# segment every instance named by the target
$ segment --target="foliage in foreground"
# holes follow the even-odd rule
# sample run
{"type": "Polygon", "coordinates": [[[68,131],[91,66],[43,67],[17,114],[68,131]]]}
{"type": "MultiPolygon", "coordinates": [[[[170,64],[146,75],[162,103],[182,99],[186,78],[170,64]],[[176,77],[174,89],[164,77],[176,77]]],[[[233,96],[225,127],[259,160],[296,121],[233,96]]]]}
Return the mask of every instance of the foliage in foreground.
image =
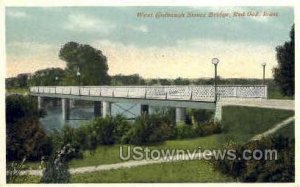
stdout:
{"type": "Polygon", "coordinates": [[[267,156],[264,150],[270,149],[277,150],[277,159],[267,160],[264,159],[258,160],[251,159],[251,160],[238,159],[234,160],[229,160],[227,159],[214,161],[215,167],[220,171],[225,174],[235,177],[244,182],[294,182],[295,178],[295,144],[294,139],[290,140],[289,138],[279,135],[279,136],[270,137],[257,141],[251,141],[241,146],[233,143],[227,144],[225,149],[233,149],[237,150],[236,155],[241,158],[243,151],[247,149],[252,151],[257,150],[261,150],[263,153],[263,159],[267,156]]]}
{"type": "Polygon", "coordinates": [[[122,138],[122,143],[127,144],[127,143],[132,144],[141,144],[159,142],[169,139],[172,135],[173,131],[171,120],[165,116],[159,115],[160,114],[156,114],[154,115],[144,115],[137,118],[134,123],[130,129],[122,138]]]}
{"type": "Polygon", "coordinates": [[[26,158],[25,158],[20,162],[14,161],[10,164],[7,165],[6,172],[6,182],[9,183],[22,183],[26,180],[28,176],[26,175],[20,175],[20,172],[24,169],[24,165],[26,158]]]}
{"type": "Polygon", "coordinates": [[[70,146],[70,144],[65,145],[60,151],[57,152],[57,154],[52,156],[46,164],[45,168],[43,171],[43,175],[41,178],[40,182],[43,183],[68,183],[70,178],[70,174],[68,170],[68,161],[67,163],[70,154],[71,154],[76,150],[70,146]]]}
{"type": "Polygon", "coordinates": [[[41,126],[38,118],[42,116],[42,111],[38,110],[36,101],[32,97],[19,95],[11,95],[6,97],[6,152],[7,160],[21,160],[25,157],[29,160],[38,160],[42,156],[51,154],[51,142],[44,130],[41,126]]]}

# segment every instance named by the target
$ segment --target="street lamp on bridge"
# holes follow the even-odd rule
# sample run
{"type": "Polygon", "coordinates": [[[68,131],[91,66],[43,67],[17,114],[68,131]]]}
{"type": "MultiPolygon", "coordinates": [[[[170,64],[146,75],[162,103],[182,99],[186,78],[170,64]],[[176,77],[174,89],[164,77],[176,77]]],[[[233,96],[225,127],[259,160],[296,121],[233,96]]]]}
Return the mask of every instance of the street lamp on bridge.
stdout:
{"type": "Polygon", "coordinates": [[[263,85],[265,85],[265,72],[266,62],[264,62],[261,64],[263,68],[263,85]]]}
{"type": "Polygon", "coordinates": [[[214,85],[215,90],[214,101],[217,102],[217,66],[219,62],[219,59],[217,58],[213,58],[212,60],[212,64],[214,64],[215,70],[214,85]]]}
{"type": "Polygon", "coordinates": [[[81,76],[79,67],[78,66],[77,73],[76,74],[78,78],[79,88],[79,96],[80,94],[80,87],[81,83],[80,80],[80,76],[81,76]]]}

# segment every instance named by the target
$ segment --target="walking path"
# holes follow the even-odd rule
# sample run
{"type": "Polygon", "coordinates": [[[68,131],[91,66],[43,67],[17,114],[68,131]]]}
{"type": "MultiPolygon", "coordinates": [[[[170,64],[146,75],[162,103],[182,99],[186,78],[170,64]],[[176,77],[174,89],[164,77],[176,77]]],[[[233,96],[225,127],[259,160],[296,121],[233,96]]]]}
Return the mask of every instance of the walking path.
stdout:
{"type": "MultiPolygon", "coordinates": [[[[112,164],[108,164],[95,166],[89,166],[85,167],[73,168],[69,169],[70,174],[76,174],[92,172],[110,170],[115,169],[128,168],[146,165],[153,164],[169,162],[183,161],[186,160],[195,160],[199,159],[200,161],[203,157],[203,153],[195,153],[191,152],[193,153],[187,154],[177,155],[164,157],[156,160],[150,160],[130,161],[112,164]]],[[[43,171],[41,170],[25,170],[20,172],[20,175],[27,175],[42,176],[43,171]]]]}
{"type": "Polygon", "coordinates": [[[255,136],[251,139],[253,141],[263,139],[261,138],[266,137],[274,133],[281,128],[285,127],[286,126],[295,120],[295,116],[291,117],[290,117],[280,123],[276,125],[271,129],[270,129],[263,133],[259,134],[255,136]]]}
{"type": "Polygon", "coordinates": [[[295,110],[295,101],[293,100],[286,100],[268,99],[241,99],[231,98],[233,99],[228,98],[219,100],[219,104],[220,104],[223,106],[229,105],[240,106],[259,107],[260,108],[270,108],[288,110],[295,110]]]}

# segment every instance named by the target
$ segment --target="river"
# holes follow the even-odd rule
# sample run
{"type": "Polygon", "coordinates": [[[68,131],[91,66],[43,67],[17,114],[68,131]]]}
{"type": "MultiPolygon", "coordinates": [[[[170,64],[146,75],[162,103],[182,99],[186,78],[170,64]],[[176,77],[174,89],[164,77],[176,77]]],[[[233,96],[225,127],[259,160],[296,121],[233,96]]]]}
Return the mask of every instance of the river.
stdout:
{"type": "MultiPolygon", "coordinates": [[[[42,126],[48,134],[56,130],[58,131],[63,128],[63,126],[67,124],[68,125],[72,127],[78,127],[82,124],[94,118],[94,110],[93,106],[77,106],[73,108],[71,108],[70,115],[70,120],[65,121],[62,117],[62,110],[61,106],[47,106],[46,110],[47,112],[46,116],[40,119],[41,124],[42,122],[42,126]]],[[[140,115],[140,105],[133,104],[129,103],[113,103],[112,106],[112,115],[114,116],[118,114],[122,114],[127,118],[134,118],[140,115]],[[123,109],[127,110],[129,111],[123,111],[125,110],[123,109]]]]}

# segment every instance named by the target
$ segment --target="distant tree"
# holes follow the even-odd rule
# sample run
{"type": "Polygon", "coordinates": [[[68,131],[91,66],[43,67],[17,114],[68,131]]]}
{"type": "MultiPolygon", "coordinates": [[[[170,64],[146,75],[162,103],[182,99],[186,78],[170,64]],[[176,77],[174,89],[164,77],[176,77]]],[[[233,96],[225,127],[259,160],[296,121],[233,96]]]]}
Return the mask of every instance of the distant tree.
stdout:
{"type": "Polygon", "coordinates": [[[171,85],[171,82],[167,79],[161,79],[157,80],[159,81],[161,85],[171,85]]]}
{"type": "Polygon", "coordinates": [[[175,85],[189,85],[190,83],[189,79],[183,79],[179,77],[175,79],[174,82],[175,85]]]}
{"type": "Polygon", "coordinates": [[[80,75],[80,81],[81,85],[104,85],[110,83],[110,78],[108,74],[108,69],[107,58],[103,54],[101,50],[96,49],[89,45],[85,45],[74,42],[67,42],[60,50],[59,54],[59,58],[67,62],[66,73],[64,80],[64,84],[73,85],[79,85],[79,78],[76,74],[79,69],[80,75]]]}
{"type": "Polygon", "coordinates": [[[293,96],[294,94],[295,86],[295,82],[294,69],[295,63],[294,32],[294,24],[290,32],[290,41],[286,42],[282,45],[276,47],[278,65],[273,70],[273,74],[275,82],[278,84],[282,93],[288,96],[293,96]]]}
{"type": "Polygon", "coordinates": [[[158,79],[151,79],[148,84],[151,85],[158,85],[159,83],[158,79]]]}
{"type": "Polygon", "coordinates": [[[119,75],[112,76],[111,79],[111,85],[145,85],[145,80],[138,74],[127,75],[117,74],[119,75]]]}
{"type": "Polygon", "coordinates": [[[6,78],[5,82],[6,86],[6,88],[24,88],[28,87],[28,82],[29,74],[25,73],[21,73],[23,74],[19,74],[15,77],[6,78]]]}
{"type": "Polygon", "coordinates": [[[65,75],[65,71],[63,69],[59,68],[46,68],[48,69],[44,69],[36,71],[30,78],[29,83],[32,86],[53,86],[60,85],[62,80],[63,79],[65,75]]]}

